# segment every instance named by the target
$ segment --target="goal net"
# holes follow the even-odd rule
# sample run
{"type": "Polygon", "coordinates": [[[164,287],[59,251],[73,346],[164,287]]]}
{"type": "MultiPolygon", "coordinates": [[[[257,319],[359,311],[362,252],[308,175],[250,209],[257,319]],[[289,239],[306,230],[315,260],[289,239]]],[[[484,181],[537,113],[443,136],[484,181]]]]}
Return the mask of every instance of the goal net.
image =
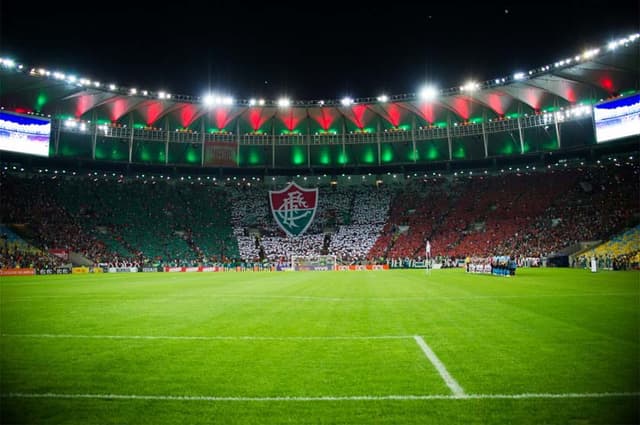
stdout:
{"type": "Polygon", "coordinates": [[[291,255],[291,269],[295,271],[325,271],[336,270],[337,262],[336,255],[323,255],[305,256],[291,255]]]}

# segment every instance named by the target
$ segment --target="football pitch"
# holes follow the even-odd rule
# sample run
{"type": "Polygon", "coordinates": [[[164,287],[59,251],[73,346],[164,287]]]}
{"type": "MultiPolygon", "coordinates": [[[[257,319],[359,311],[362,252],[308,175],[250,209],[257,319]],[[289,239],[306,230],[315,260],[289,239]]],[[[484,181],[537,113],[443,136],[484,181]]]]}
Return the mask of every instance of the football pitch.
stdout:
{"type": "Polygon", "coordinates": [[[640,272],[599,272],[559,269],[521,269],[511,278],[464,274],[463,270],[433,270],[429,276],[422,270],[273,273],[150,273],[0,278],[0,423],[25,423],[128,424],[342,423],[408,424],[533,423],[575,424],[640,423],[640,272]]]}

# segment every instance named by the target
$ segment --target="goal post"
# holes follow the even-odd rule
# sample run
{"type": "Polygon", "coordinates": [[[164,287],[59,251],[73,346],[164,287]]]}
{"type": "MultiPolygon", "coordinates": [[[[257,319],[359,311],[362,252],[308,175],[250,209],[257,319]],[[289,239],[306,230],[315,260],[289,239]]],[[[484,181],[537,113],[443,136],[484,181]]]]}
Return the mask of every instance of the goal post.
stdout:
{"type": "Polygon", "coordinates": [[[291,270],[296,271],[330,271],[337,270],[337,260],[336,255],[332,254],[327,255],[315,255],[309,256],[291,255],[291,270]]]}

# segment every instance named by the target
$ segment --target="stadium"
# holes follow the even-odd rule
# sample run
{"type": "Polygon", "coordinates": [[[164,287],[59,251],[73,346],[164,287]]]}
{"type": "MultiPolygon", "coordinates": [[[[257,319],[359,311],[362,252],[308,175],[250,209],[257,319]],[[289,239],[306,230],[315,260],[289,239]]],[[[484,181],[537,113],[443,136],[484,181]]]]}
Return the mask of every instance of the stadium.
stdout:
{"type": "Polygon", "coordinates": [[[357,98],[300,100],[233,97],[215,92],[194,96],[110,83],[2,56],[0,60],[0,331],[0,412],[3,423],[632,423],[640,422],[640,278],[640,88],[639,83],[640,35],[631,33],[581,52],[505,76],[444,89],[428,85],[413,93],[357,98]]]}

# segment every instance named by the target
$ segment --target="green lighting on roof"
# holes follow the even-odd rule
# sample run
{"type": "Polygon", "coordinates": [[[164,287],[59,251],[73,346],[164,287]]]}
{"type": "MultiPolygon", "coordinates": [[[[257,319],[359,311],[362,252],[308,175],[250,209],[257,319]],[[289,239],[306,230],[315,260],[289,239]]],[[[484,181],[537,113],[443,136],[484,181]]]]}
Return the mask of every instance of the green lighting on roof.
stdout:
{"type": "Polygon", "coordinates": [[[466,157],[466,153],[464,148],[465,147],[461,146],[460,147],[452,152],[453,157],[459,159],[463,159],[466,157]]]}
{"type": "Polygon", "coordinates": [[[416,161],[419,160],[419,153],[416,148],[416,150],[411,149],[408,153],[408,159],[412,161],[416,161]]]}
{"type": "Polygon", "coordinates": [[[375,161],[375,155],[374,150],[372,146],[368,146],[363,151],[361,159],[363,163],[369,164],[373,164],[375,161]]]}
{"type": "Polygon", "coordinates": [[[140,155],[140,159],[145,162],[147,162],[151,161],[151,154],[148,147],[144,146],[146,147],[142,147],[140,155]]]}
{"type": "Polygon", "coordinates": [[[100,119],[95,122],[99,125],[111,124],[110,123],[110,121],[105,119],[100,119]]]}
{"type": "Polygon", "coordinates": [[[505,155],[511,155],[514,153],[514,149],[513,142],[510,140],[506,140],[503,144],[502,149],[499,150],[499,153],[505,155]]]}
{"type": "Polygon", "coordinates": [[[521,116],[521,115],[516,112],[508,114],[505,115],[505,116],[512,119],[516,119],[521,116]]]}
{"type": "Polygon", "coordinates": [[[399,129],[405,131],[409,131],[411,129],[410,125],[406,124],[398,126],[399,129]]]}
{"type": "Polygon", "coordinates": [[[320,148],[319,156],[319,160],[320,164],[324,165],[328,165],[331,163],[330,152],[328,145],[320,148]]]}
{"type": "Polygon", "coordinates": [[[42,107],[46,104],[48,100],[46,95],[43,93],[39,93],[36,100],[36,104],[34,109],[38,112],[40,112],[42,107]]]}
{"type": "Polygon", "coordinates": [[[305,163],[306,159],[305,151],[304,147],[300,146],[293,146],[292,150],[291,151],[291,161],[293,165],[301,165],[305,163]]]}
{"type": "Polygon", "coordinates": [[[251,165],[257,165],[261,163],[261,160],[260,155],[257,148],[252,148],[249,150],[248,159],[248,163],[251,165]]]}
{"type": "Polygon", "coordinates": [[[447,123],[442,121],[438,122],[436,122],[435,121],[434,126],[440,128],[445,128],[447,127],[447,123]]]}
{"type": "Polygon", "coordinates": [[[191,147],[190,146],[187,150],[186,157],[186,162],[191,163],[198,163],[199,161],[199,156],[198,152],[195,148],[191,147]]]}
{"type": "Polygon", "coordinates": [[[389,162],[393,161],[394,157],[394,153],[392,147],[387,145],[386,145],[382,147],[382,149],[381,158],[382,162],[389,162]]]}
{"type": "Polygon", "coordinates": [[[469,119],[469,122],[475,124],[482,123],[483,121],[482,117],[474,117],[469,119]]]}
{"type": "Polygon", "coordinates": [[[144,124],[138,123],[134,123],[133,128],[136,129],[142,129],[146,127],[144,124]]]}
{"type": "Polygon", "coordinates": [[[436,146],[433,144],[431,144],[428,149],[427,152],[427,159],[431,160],[435,160],[439,158],[440,155],[438,150],[436,146]]]}
{"type": "Polygon", "coordinates": [[[348,162],[348,155],[346,151],[341,151],[338,157],[338,163],[341,164],[347,164],[348,162]]]}
{"type": "Polygon", "coordinates": [[[296,129],[292,130],[291,131],[287,129],[283,129],[282,131],[281,129],[281,135],[299,135],[301,134],[300,130],[296,129]]]}

